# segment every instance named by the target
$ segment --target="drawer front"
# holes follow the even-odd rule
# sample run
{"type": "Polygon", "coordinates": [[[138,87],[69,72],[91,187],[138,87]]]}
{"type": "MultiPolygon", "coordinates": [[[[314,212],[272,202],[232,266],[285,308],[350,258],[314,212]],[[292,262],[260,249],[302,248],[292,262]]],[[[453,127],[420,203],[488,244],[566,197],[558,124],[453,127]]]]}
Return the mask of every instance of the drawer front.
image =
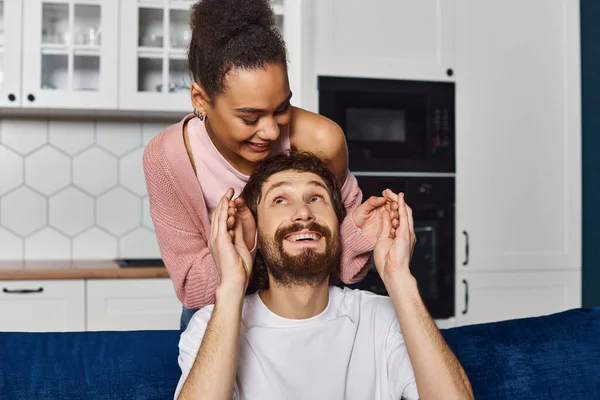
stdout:
{"type": "Polygon", "coordinates": [[[24,281],[0,281],[0,331],[45,332],[78,331],[85,331],[85,284],[83,280],[53,280],[33,281],[28,280],[24,281]]]}
{"type": "Polygon", "coordinates": [[[117,280],[90,280],[86,281],[87,289],[87,329],[92,331],[98,330],[179,330],[182,305],[176,297],[172,281],[168,279],[119,279],[117,280]]]}

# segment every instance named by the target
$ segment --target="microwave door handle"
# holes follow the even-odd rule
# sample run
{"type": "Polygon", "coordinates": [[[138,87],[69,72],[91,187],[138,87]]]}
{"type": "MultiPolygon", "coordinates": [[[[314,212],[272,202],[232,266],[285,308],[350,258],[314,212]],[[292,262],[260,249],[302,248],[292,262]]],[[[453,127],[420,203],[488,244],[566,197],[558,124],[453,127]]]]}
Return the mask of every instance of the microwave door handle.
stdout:
{"type": "Polygon", "coordinates": [[[464,231],[462,232],[465,237],[465,259],[463,262],[463,266],[467,266],[469,262],[469,236],[467,231],[464,231]]]}

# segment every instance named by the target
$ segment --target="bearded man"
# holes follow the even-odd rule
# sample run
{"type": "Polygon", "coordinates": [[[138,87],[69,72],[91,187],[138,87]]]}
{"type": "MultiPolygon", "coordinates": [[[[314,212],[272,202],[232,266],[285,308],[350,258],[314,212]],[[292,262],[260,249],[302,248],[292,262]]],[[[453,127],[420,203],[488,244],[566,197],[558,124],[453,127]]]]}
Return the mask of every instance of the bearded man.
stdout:
{"type": "Polygon", "coordinates": [[[242,196],[255,219],[258,235],[258,247],[265,263],[255,267],[253,257],[243,241],[243,225],[236,216],[229,190],[213,214],[210,248],[221,277],[214,304],[197,311],[181,337],[179,362],[182,373],[174,398],[239,399],[414,399],[420,398],[473,399],[473,394],[467,376],[426,310],[409,267],[415,239],[411,208],[405,204],[403,195],[386,190],[382,195],[387,201],[368,199],[383,205],[375,209],[370,223],[380,232],[373,253],[375,264],[390,297],[380,296],[369,292],[333,286],[340,261],[339,227],[346,214],[337,182],[325,164],[314,155],[293,152],[275,156],[262,162],[249,179],[242,196]],[[257,292],[246,294],[251,280],[257,292]]]}

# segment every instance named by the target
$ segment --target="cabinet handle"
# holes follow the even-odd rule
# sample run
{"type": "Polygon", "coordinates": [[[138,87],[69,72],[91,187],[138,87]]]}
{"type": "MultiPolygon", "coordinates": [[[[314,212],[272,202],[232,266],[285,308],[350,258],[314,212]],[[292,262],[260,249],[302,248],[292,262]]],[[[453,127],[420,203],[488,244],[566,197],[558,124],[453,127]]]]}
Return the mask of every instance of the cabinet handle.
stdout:
{"type": "Polygon", "coordinates": [[[30,102],[34,102],[35,100],[35,96],[33,94],[29,94],[27,97],[30,102]]]}
{"type": "Polygon", "coordinates": [[[464,231],[462,232],[465,237],[465,259],[463,262],[463,266],[467,266],[469,262],[469,236],[467,232],[468,231],[464,231]]]}
{"type": "Polygon", "coordinates": [[[462,313],[463,315],[467,313],[468,309],[469,294],[468,291],[468,283],[464,278],[462,281],[465,287],[465,307],[462,311],[462,313]]]}
{"type": "Polygon", "coordinates": [[[11,289],[3,288],[3,293],[12,294],[21,294],[38,293],[42,293],[43,291],[43,287],[39,287],[38,289],[11,289]]]}
{"type": "Polygon", "coordinates": [[[11,92],[8,96],[8,100],[11,102],[14,102],[16,100],[16,96],[12,93],[11,92]]]}

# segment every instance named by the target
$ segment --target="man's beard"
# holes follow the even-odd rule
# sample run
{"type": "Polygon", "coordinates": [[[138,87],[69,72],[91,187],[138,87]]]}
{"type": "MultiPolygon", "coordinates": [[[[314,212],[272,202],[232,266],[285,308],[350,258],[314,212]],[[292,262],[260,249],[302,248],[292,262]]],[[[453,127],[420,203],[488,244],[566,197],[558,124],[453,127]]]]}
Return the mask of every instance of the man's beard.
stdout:
{"type": "Polygon", "coordinates": [[[267,268],[274,280],[279,284],[286,287],[295,286],[316,286],[328,279],[339,270],[341,251],[338,234],[334,236],[328,227],[312,222],[305,226],[298,223],[279,229],[275,232],[274,239],[267,239],[259,231],[258,240],[259,247],[267,268]],[[283,249],[285,236],[306,229],[319,233],[325,240],[325,253],[313,248],[305,248],[295,255],[291,255],[283,249]]]}

